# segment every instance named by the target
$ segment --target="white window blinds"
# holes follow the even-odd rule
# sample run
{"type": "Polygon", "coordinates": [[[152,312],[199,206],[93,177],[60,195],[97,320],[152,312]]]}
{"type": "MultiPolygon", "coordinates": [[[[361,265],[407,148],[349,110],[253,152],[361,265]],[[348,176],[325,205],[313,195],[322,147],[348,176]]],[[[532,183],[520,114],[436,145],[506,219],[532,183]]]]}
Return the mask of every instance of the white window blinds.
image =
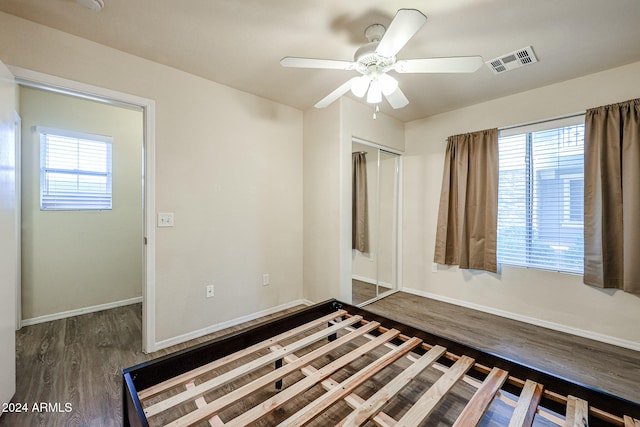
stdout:
{"type": "Polygon", "coordinates": [[[41,210],[112,210],[112,138],[106,136],[86,134],[63,130],[40,127],[36,127],[37,131],[40,135],[40,202],[41,210]]]}
{"type": "Polygon", "coordinates": [[[498,244],[498,263],[573,273],[582,273],[583,269],[584,130],[584,115],[570,120],[574,123],[560,122],[548,122],[539,125],[517,128],[501,132],[499,138],[498,244]]]}

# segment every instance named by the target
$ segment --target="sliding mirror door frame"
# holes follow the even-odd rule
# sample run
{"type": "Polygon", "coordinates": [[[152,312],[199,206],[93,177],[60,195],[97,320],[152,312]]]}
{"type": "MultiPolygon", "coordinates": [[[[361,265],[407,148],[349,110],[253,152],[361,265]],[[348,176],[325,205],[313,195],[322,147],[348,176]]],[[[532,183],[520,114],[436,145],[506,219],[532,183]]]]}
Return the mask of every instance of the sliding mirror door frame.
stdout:
{"type": "Polygon", "coordinates": [[[377,300],[397,291],[402,288],[402,250],[402,152],[358,138],[352,138],[352,153],[366,151],[368,195],[375,196],[375,200],[367,200],[370,213],[368,234],[370,238],[370,248],[368,253],[363,253],[352,248],[351,255],[351,296],[354,305],[363,305],[377,300]],[[389,160],[394,160],[392,170],[395,169],[391,175],[392,182],[380,180],[383,171],[381,160],[385,158],[389,160]],[[391,270],[381,276],[381,259],[380,240],[382,236],[388,241],[390,248],[386,252],[384,263],[391,270]],[[391,191],[392,206],[390,210],[383,210],[380,202],[381,187],[391,191]],[[385,212],[385,224],[391,224],[391,229],[385,228],[386,233],[381,233],[381,216],[385,212]],[[366,283],[374,285],[374,290],[367,289],[366,283]]]}

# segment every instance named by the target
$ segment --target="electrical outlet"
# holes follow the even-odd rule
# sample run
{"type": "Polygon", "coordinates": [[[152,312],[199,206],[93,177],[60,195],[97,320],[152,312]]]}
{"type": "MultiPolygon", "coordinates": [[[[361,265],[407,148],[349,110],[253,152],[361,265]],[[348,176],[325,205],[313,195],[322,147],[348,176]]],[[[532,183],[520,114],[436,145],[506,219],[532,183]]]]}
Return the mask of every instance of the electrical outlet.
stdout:
{"type": "Polygon", "coordinates": [[[214,285],[207,285],[206,288],[206,298],[210,298],[214,297],[214,285]]]}
{"type": "Polygon", "coordinates": [[[262,281],[263,286],[266,286],[270,284],[269,278],[269,274],[263,274],[262,281]]]}
{"type": "Polygon", "coordinates": [[[438,264],[434,262],[433,264],[432,262],[432,271],[433,273],[437,273],[438,269],[438,264]]]}
{"type": "Polygon", "coordinates": [[[174,214],[172,213],[158,213],[157,220],[157,226],[160,227],[173,227],[174,225],[174,214]]]}

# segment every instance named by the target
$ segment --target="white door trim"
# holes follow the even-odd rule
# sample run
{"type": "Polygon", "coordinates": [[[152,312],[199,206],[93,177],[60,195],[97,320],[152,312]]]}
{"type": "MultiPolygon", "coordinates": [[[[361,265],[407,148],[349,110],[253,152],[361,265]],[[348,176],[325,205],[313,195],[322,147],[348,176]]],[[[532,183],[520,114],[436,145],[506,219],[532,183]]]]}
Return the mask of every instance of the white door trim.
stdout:
{"type": "Polygon", "coordinates": [[[74,81],[18,67],[8,66],[19,84],[38,86],[50,90],[125,107],[142,109],[144,119],[144,208],[144,224],[143,229],[146,242],[144,246],[144,264],[142,330],[142,352],[149,353],[155,351],[156,344],[155,335],[155,101],[150,99],[74,81]]]}
{"type": "Polygon", "coordinates": [[[15,145],[16,141],[14,133],[15,127],[15,110],[17,103],[14,77],[4,63],[0,60],[0,226],[2,234],[0,241],[0,273],[3,277],[0,287],[0,403],[4,405],[12,399],[16,391],[16,377],[15,302],[15,292],[17,284],[17,246],[15,242],[18,238],[16,228],[17,224],[16,191],[17,186],[15,145]]]}
{"type": "Polygon", "coordinates": [[[16,263],[17,267],[16,276],[16,324],[15,329],[18,330],[22,328],[22,309],[21,269],[21,184],[21,118],[16,110],[14,114],[15,142],[15,169],[16,177],[15,184],[16,216],[15,220],[16,238],[16,263]]]}

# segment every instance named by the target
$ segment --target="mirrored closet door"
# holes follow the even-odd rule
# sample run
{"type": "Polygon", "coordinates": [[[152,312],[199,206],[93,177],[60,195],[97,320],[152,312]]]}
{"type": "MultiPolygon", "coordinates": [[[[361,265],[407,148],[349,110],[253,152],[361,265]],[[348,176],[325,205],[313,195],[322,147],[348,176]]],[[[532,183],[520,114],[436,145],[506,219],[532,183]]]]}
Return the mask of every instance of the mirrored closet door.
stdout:
{"type": "Polygon", "coordinates": [[[352,303],[358,305],[372,301],[396,290],[398,286],[398,247],[399,181],[400,155],[396,154],[367,143],[354,141],[352,147],[352,303]]]}

